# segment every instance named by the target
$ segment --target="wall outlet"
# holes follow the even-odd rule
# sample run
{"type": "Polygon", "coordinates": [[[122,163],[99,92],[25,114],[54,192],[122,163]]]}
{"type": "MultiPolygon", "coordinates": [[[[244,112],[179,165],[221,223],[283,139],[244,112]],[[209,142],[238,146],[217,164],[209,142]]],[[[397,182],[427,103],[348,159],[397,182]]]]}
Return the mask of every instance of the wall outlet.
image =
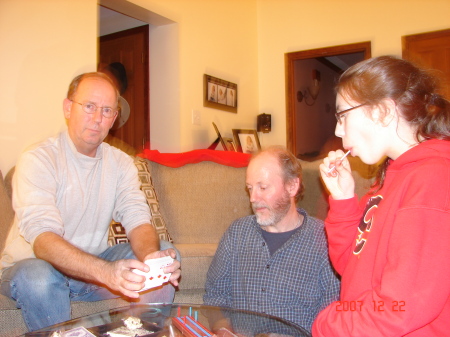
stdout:
{"type": "Polygon", "coordinates": [[[192,112],[192,124],[195,125],[201,125],[201,115],[200,111],[196,110],[193,109],[192,112]]]}

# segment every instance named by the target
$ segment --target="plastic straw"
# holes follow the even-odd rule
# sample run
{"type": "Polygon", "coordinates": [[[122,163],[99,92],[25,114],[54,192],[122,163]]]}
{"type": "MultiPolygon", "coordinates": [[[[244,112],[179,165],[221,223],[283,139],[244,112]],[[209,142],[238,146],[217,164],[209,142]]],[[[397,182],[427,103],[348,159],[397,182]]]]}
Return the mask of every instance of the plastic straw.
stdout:
{"type": "MultiPolygon", "coordinates": [[[[336,165],[333,165],[327,172],[327,173],[331,173],[331,171],[333,171],[336,167],[336,165]]],[[[349,153],[350,155],[351,150],[348,151],[348,152],[344,154],[345,155],[338,160],[343,160],[349,153]]]]}

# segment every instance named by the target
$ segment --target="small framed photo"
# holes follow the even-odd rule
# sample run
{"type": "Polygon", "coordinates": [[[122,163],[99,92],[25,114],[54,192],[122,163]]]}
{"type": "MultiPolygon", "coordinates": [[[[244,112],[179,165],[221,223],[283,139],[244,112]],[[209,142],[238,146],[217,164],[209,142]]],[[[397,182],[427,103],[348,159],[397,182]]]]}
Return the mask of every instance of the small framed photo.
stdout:
{"type": "Polygon", "coordinates": [[[235,147],[233,139],[231,138],[224,137],[223,139],[224,139],[226,146],[227,150],[229,151],[236,152],[236,147],[235,147]]]}
{"type": "Polygon", "coordinates": [[[217,126],[213,121],[212,123],[214,128],[217,134],[217,136],[216,140],[212,143],[208,149],[215,149],[217,146],[219,142],[220,142],[224,150],[227,151],[228,149],[228,144],[227,146],[226,140],[227,138],[221,136],[221,135],[217,126]]]}
{"type": "Polygon", "coordinates": [[[232,129],[234,139],[237,151],[240,152],[251,154],[255,153],[261,149],[259,140],[256,129],[255,130],[232,129]]]}
{"type": "Polygon", "coordinates": [[[204,106],[227,111],[237,113],[237,84],[230,82],[205,74],[204,75],[204,106]]]}

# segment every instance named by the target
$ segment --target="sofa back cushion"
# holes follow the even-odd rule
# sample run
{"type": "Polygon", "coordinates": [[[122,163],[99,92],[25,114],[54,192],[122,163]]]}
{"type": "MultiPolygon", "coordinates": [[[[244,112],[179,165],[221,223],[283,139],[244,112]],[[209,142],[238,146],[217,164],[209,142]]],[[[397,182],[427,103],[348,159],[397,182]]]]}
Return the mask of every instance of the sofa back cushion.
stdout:
{"type": "Polygon", "coordinates": [[[6,239],[12,224],[14,216],[14,212],[12,206],[10,196],[8,195],[4,180],[0,170],[0,252],[2,252],[5,246],[6,239]]]}
{"type": "Polygon", "coordinates": [[[238,218],[252,214],[249,197],[245,187],[245,179],[246,167],[237,168],[223,165],[210,161],[204,161],[175,168],[165,166],[152,161],[147,161],[153,180],[153,184],[160,203],[160,211],[166,222],[167,228],[175,243],[217,243],[230,224],[238,218]]]}

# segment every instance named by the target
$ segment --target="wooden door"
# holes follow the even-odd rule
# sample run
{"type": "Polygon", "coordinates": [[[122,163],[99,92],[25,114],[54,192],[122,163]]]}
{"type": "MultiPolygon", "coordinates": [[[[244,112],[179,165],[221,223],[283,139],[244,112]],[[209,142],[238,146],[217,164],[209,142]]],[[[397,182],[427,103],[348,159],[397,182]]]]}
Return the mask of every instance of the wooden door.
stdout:
{"type": "Polygon", "coordinates": [[[111,130],[109,135],[105,141],[120,148],[129,154],[133,154],[142,152],[143,148],[150,148],[149,143],[150,139],[149,104],[149,26],[145,25],[139,27],[107,35],[100,37],[99,60],[100,67],[116,62],[121,62],[125,68],[128,82],[127,89],[121,94],[129,104],[130,108],[130,115],[126,123],[121,127],[115,130],[111,130]],[[136,151],[126,150],[130,147],[136,151]]]}
{"type": "Polygon", "coordinates": [[[433,73],[437,75],[440,78],[442,87],[441,93],[448,99],[450,99],[450,29],[426,33],[404,36],[402,38],[403,58],[414,62],[420,66],[430,69],[434,69],[433,73]]]}

